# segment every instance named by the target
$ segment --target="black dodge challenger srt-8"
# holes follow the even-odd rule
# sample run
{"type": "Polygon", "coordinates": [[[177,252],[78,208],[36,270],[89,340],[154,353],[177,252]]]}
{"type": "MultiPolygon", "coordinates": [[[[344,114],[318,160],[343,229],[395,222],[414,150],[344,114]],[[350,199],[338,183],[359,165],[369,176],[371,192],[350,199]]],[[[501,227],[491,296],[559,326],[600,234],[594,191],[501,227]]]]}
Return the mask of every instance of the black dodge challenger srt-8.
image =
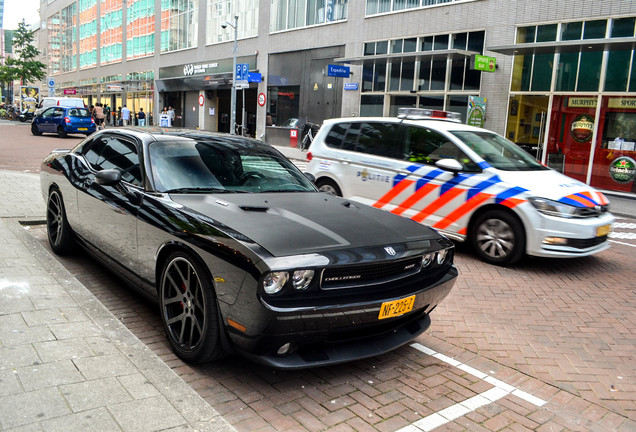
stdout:
{"type": "Polygon", "coordinates": [[[200,362],[216,359],[227,353],[235,352],[275,368],[298,368],[339,363],[385,353],[410,341],[431,326],[430,314],[450,291],[458,274],[453,262],[454,244],[430,228],[393,214],[318,191],[311,180],[278,151],[265,143],[243,137],[199,131],[152,128],[114,128],[95,133],[71,150],[55,150],[43,163],[40,182],[47,207],[47,233],[53,251],[62,254],[73,251],[78,244],[120,275],[127,283],[157,300],[165,331],[175,353],[185,361],[200,362]]]}

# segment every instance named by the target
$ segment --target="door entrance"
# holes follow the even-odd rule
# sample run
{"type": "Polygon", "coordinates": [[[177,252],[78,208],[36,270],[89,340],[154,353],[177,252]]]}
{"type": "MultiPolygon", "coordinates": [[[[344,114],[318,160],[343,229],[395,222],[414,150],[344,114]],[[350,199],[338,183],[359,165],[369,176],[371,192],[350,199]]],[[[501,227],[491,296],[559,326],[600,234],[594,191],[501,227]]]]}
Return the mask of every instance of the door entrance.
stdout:
{"type": "Polygon", "coordinates": [[[562,155],[563,173],[568,176],[586,183],[586,181],[595,122],[595,115],[597,98],[581,96],[554,96],[551,117],[549,139],[547,150],[549,160],[557,155],[562,155]]]}

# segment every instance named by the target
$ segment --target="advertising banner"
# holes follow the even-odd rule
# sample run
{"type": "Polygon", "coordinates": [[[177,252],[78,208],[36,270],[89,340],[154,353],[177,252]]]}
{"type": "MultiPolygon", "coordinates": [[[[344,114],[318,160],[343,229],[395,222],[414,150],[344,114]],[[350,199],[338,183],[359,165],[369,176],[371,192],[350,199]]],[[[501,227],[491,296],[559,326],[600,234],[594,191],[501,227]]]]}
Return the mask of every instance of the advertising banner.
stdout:
{"type": "Polygon", "coordinates": [[[36,110],[36,106],[39,102],[39,87],[21,86],[20,91],[20,107],[23,112],[26,108],[29,112],[33,112],[36,110]]]}
{"type": "Polygon", "coordinates": [[[486,98],[479,97],[475,96],[469,96],[468,103],[467,124],[473,126],[483,128],[485,119],[486,103],[486,98]]]}

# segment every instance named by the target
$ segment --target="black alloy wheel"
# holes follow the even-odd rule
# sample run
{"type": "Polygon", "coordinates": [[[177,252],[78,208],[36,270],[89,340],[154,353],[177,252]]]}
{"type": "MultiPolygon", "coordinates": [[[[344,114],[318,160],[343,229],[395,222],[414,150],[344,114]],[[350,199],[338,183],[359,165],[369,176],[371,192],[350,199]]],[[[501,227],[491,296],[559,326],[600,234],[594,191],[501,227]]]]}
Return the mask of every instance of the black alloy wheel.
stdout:
{"type": "Polygon", "coordinates": [[[176,354],[185,361],[199,363],[221,358],[224,354],[221,343],[217,304],[213,285],[202,265],[185,252],[179,251],[172,254],[166,261],[161,274],[160,285],[160,309],[162,321],[170,344],[176,354]]]}
{"type": "Polygon", "coordinates": [[[65,129],[60,124],[57,129],[57,133],[60,138],[65,138],[67,137],[67,133],[65,129]]]}
{"type": "Polygon", "coordinates": [[[61,194],[58,189],[52,189],[49,194],[46,219],[47,229],[47,234],[51,248],[57,254],[63,255],[72,251],[74,242],[72,229],[69,224],[65,212],[65,208],[61,194]]]}
{"type": "Polygon", "coordinates": [[[511,265],[515,263],[522,257],[525,252],[525,233],[522,225],[518,218],[510,213],[498,210],[491,210],[481,215],[476,219],[469,235],[471,243],[478,256],[484,261],[496,265],[511,265]]]}
{"type": "Polygon", "coordinates": [[[335,182],[329,179],[325,178],[320,178],[316,183],[317,188],[318,186],[319,191],[328,193],[337,196],[341,197],[342,193],[340,189],[335,182]]]}
{"type": "Polygon", "coordinates": [[[37,125],[38,124],[32,123],[31,130],[32,134],[36,136],[38,136],[42,135],[42,133],[39,129],[37,125]]]}

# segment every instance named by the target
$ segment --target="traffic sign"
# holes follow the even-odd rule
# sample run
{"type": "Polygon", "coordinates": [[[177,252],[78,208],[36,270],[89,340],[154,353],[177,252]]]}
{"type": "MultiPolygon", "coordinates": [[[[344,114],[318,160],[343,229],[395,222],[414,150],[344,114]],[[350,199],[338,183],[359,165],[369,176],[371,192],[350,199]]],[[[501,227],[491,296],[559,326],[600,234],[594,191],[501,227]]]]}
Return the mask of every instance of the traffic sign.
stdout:
{"type": "Polygon", "coordinates": [[[236,78],[237,82],[243,81],[247,82],[249,77],[249,64],[245,63],[240,63],[236,65],[236,78]]]}
{"type": "Polygon", "coordinates": [[[55,79],[53,78],[49,78],[48,81],[48,87],[52,87],[51,88],[55,87],[55,79]]]}

